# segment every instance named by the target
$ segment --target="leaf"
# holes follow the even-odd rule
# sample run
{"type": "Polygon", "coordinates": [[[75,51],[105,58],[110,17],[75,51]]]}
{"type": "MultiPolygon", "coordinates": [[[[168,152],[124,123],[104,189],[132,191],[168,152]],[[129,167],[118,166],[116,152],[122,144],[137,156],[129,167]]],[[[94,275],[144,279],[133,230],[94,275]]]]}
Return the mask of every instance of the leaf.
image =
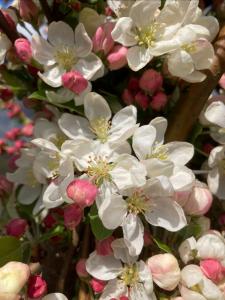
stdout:
{"type": "Polygon", "coordinates": [[[2,236],[4,237],[0,237],[0,267],[7,263],[11,261],[22,261],[23,256],[21,244],[19,240],[13,237],[9,236],[2,236]]]}
{"type": "Polygon", "coordinates": [[[153,238],[154,242],[155,242],[159,249],[163,250],[163,251],[168,253],[172,253],[172,251],[169,246],[163,243],[157,239],[155,238],[153,238]]]}
{"type": "Polygon", "coordinates": [[[46,95],[45,94],[44,90],[39,90],[34,92],[27,98],[32,99],[42,100],[46,101],[47,99],[46,95]]]}
{"type": "Polygon", "coordinates": [[[99,217],[98,212],[96,205],[93,205],[90,210],[89,215],[90,222],[92,231],[95,236],[97,240],[102,240],[112,235],[113,231],[113,230],[106,229],[103,224],[99,217]]]}

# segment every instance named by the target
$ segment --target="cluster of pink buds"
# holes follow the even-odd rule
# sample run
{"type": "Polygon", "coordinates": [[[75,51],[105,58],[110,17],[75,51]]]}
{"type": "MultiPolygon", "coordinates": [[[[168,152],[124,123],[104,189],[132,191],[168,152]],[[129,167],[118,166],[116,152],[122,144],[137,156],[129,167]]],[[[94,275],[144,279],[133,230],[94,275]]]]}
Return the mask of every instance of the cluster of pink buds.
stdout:
{"type": "Polygon", "coordinates": [[[149,107],[156,111],[160,111],[164,108],[168,101],[167,95],[163,91],[162,86],[163,88],[163,79],[162,75],[158,72],[152,69],[149,69],[144,72],[140,78],[135,77],[131,77],[128,83],[127,88],[125,88],[122,94],[122,98],[124,102],[128,105],[132,104],[136,104],[144,110],[148,109],[149,107]]]}
{"type": "Polygon", "coordinates": [[[107,22],[98,27],[92,39],[93,45],[93,51],[103,59],[110,70],[117,70],[123,67],[127,64],[127,57],[126,59],[127,52],[127,48],[121,45],[115,43],[113,39],[112,38],[111,33],[115,25],[115,24],[111,22],[107,22]]]}

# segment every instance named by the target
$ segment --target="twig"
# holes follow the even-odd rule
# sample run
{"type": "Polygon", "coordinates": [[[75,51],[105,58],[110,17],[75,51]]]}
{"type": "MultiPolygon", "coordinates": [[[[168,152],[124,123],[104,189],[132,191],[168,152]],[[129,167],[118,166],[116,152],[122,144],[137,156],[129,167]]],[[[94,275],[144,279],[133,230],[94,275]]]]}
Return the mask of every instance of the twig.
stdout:
{"type": "Polygon", "coordinates": [[[59,280],[58,278],[57,291],[58,291],[62,293],[64,292],[66,279],[68,274],[69,266],[70,268],[72,258],[73,256],[74,250],[75,248],[73,244],[71,244],[68,250],[65,254],[64,259],[64,263],[62,269],[60,273],[59,280]]]}
{"type": "Polygon", "coordinates": [[[49,23],[53,21],[53,17],[51,11],[51,10],[46,0],[40,0],[40,3],[43,11],[49,23]]]}
{"type": "Polygon", "coordinates": [[[166,135],[166,141],[181,140],[185,140],[190,133],[211,93],[218,83],[219,79],[225,71],[225,26],[224,23],[214,44],[215,52],[215,56],[210,70],[206,72],[207,78],[203,82],[191,84],[186,94],[181,95],[180,99],[177,104],[169,120],[169,124],[166,135]]]}
{"type": "Polygon", "coordinates": [[[19,36],[16,30],[16,26],[14,31],[5,17],[1,10],[0,11],[0,27],[10,40],[13,44],[14,42],[18,37],[19,39],[19,36]]]}
{"type": "MultiPolygon", "coordinates": [[[[89,249],[90,235],[90,228],[89,224],[86,224],[84,230],[84,236],[81,248],[81,258],[87,258],[89,253],[89,249]]],[[[78,300],[90,300],[90,296],[86,289],[84,282],[81,282],[78,295],[78,300]]]]}

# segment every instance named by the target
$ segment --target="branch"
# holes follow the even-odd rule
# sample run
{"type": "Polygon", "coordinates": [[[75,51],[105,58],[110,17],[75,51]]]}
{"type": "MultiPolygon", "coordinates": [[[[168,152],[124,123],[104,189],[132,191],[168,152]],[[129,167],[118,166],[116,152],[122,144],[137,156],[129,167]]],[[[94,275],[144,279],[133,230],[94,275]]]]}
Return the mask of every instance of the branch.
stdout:
{"type": "Polygon", "coordinates": [[[181,96],[170,118],[169,117],[168,127],[166,135],[166,141],[182,140],[186,140],[198,118],[204,106],[213,90],[217,85],[220,78],[225,71],[225,26],[224,23],[214,44],[215,52],[215,56],[210,70],[206,72],[207,78],[203,82],[191,84],[187,92],[181,96]]]}
{"type": "Polygon", "coordinates": [[[53,17],[51,11],[51,10],[46,0],[40,0],[40,3],[43,11],[49,23],[53,21],[53,17]]]}
{"type": "Polygon", "coordinates": [[[1,10],[0,11],[0,27],[7,36],[12,43],[14,44],[14,41],[19,38],[19,36],[16,30],[16,26],[14,31],[13,29],[12,31],[12,27],[7,20],[1,10]]]}

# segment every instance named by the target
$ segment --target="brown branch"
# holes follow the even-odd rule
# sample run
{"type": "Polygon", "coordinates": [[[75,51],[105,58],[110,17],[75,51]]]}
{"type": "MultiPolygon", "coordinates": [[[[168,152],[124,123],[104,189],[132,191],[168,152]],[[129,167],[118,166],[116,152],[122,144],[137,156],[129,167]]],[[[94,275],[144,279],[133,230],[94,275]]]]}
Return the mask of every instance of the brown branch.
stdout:
{"type": "Polygon", "coordinates": [[[192,84],[191,83],[187,92],[181,96],[170,118],[169,119],[169,123],[166,135],[166,141],[180,140],[184,140],[187,138],[191,131],[198,118],[200,113],[214,88],[216,87],[220,78],[225,71],[225,26],[224,23],[214,44],[215,52],[215,57],[213,61],[212,66],[210,70],[206,72],[207,78],[203,82],[192,84]]]}
{"type": "MultiPolygon", "coordinates": [[[[83,236],[84,236],[81,247],[81,258],[87,258],[89,254],[90,236],[90,228],[89,224],[86,224],[84,230],[83,236]]],[[[81,282],[79,289],[78,298],[78,300],[90,300],[90,296],[86,289],[86,286],[84,282],[81,282]]]]}
{"type": "Polygon", "coordinates": [[[40,3],[43,11],[49,23],[53,21],[53,18],[51,10],[46,0],[40,0],[40,3]]]}
{"type": "Polygon", "coordinates": [[[12,27],[7,20],[1,10],[0,11],[0,27],[10,40],[13,44],[14,42],[18,37],[19,39],[19,36],[16,30],[16,26],[14,30],[13,29],[12,27]]]}

